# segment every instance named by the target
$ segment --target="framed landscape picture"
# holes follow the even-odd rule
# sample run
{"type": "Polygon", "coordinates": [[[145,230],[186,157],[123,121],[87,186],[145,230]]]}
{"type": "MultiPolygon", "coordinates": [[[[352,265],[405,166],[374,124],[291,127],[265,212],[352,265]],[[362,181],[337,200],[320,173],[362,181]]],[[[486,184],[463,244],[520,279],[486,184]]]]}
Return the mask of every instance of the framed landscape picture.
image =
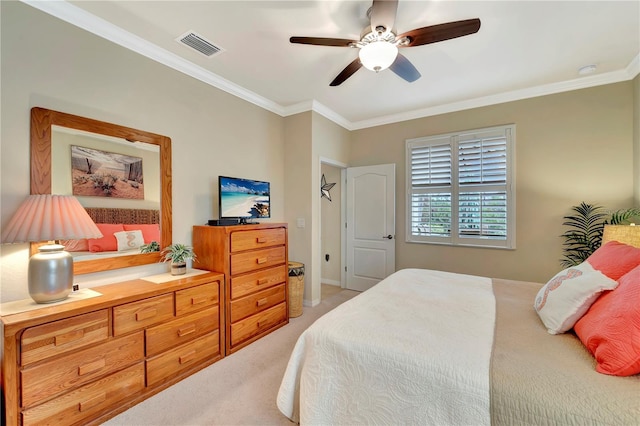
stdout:
{"type": "Polygon", "coordinates": [[[142,158],[104,151],[86,147],[71,145],[72,193],[77,196],[92,196],[131,199],[144,199],[144,183],[142,163],[142,158]]]}

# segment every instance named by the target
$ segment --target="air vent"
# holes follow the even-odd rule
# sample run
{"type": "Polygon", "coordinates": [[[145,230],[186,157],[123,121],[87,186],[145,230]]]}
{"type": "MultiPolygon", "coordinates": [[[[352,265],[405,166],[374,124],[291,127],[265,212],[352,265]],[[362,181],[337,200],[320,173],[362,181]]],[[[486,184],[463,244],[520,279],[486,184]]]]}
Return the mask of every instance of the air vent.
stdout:
{"type": "Polygon", "coordinates": [[[200,35],[194,32],[190,31],[182,35],[175,40],[191,48],[208,57],[211,57],[225,50],[217,46],[210,42],[200,35]]]}

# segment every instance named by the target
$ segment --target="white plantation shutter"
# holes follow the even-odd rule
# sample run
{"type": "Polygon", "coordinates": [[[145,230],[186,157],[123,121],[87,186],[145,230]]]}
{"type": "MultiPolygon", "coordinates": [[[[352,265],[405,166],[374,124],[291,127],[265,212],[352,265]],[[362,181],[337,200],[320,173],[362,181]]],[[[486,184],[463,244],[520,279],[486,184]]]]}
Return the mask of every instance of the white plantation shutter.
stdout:
{"type": "Polygon", "coordinates": [[[449,143],[443,144],[436,144],[429,146],[422,146],[412,147],[411,158],[412,165],[411,170],[413,186],[425,186],[451,185],[451,147],[449,143]]]}
{"type": "Polygon", "coordinates": [[[410,215],[411,233],[415,235],[437,237],[450,237],[452,219],[451,200],[452,170],[452,148],[447,137],[440,140],[433,140],[432,144],[426,145],[419,143],[414,145],[409,144],[411,166],[410,168],[412,189],[410,215]]]}
{"type": "Polygon", "coordinates": [[[451,134],[407,140],[407,213],[407,242],[436,242],[449,244],[472,245],[513,248],[515,239],[514,231],[515,227],[514,196],[511,167],[513,152],[515,126],[511,125],[456,134],[451,134]]]}
{"type": "Polygon", "coordinates": [[[462,136],[458,143],[459,181],[459,185],[474,184],[506,183],[506,138],[503,136],[484,139],[475,138],[468,140],[462,140],[462,136]]]}
{"type": "Polygon", "coordinates": [[[417,194],[413,193],[412,198],[411,218],[412,226],[412,234],[417,235],[428,236],[447,237],[450,235],[452,218],[451,203],[451,193],[431,194],[417,194]]]}

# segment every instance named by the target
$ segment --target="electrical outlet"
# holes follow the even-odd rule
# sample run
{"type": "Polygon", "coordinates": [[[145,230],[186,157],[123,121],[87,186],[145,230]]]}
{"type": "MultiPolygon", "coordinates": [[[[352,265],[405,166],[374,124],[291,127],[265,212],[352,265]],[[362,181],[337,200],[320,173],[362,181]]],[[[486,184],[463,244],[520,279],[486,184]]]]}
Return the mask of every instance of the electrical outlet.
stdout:
{"type": "Polygon", "coordinates": [[[305,219],[303,218],[297,218],[297,227],[300,228],[305,228],[305,219]]]}

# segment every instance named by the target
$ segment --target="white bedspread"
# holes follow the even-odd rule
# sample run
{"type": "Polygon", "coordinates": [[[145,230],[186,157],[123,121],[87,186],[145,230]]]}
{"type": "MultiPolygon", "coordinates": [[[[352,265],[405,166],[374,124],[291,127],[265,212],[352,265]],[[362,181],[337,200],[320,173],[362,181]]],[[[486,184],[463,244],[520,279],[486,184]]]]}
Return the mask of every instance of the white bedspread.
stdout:
{"type": "Polygon", "coordinates": [[[301,335],[293,351],[277,396],[277,405],[282,413],[303,425],[403,424],[438,425],[481,425],[490,423],[489,370],[495,315],[495,302],[489,278],[425,270],[407,269],[396,272],[371,289],[344,303],[318,320],[301,335]]]}

